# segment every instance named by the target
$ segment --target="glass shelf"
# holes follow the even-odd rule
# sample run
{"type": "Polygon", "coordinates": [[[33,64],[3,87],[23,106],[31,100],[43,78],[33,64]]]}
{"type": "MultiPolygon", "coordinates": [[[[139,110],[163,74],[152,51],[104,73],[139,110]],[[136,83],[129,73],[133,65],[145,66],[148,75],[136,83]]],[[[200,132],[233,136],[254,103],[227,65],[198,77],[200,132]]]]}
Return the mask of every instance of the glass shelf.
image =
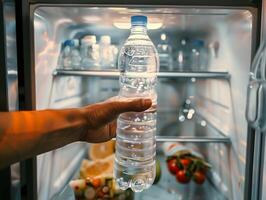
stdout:
{"type": "MultiPolygon", "coordinates": [[[[227,72],[222,72],[216,71],[218,72],[212,71],[188,71],[180,72],[174,71],[172,72],[159,72],[158,75],[159,78],[200,78],[204,79],[208,78],[217,79],[230,79],[230,74],[227,72]]],[[[106,70],[107,71],[99,70],[82,70],[62,69],[56,69],[53,74],[55,76],[86,76],[103,77],[116,78],[120,75],[119,71],[115,70],[110,71],[106,70]]]]}
{"type": "Polygon", "coordinates": [[[231,142],[230,138],[222,132],[216,128],[203,117],[199,115],[196,110],[196,114],[190,120],[186,119],[183,121],[178,120],[178,113],[172,112],[173,113],[167,112],[158,112],[157,117],[157,133],[156,140],[159,142],[163,141],[163,142],[167,141],[171,142],[198,143],[225,143],[230,144],[231,142]]]}
{"type": "Polygon", "coordinates": [[[229,137],[225,135],[217,129],[210,124],[205,121],[204,122],[204,126],[203,126],[196,120],[188,120],[190,121],[181,122],[177,122],[170,124],[168,124],[164,127],[160,129],[157,128],[157,132],[156,139],[157,142],[171,142],[192,143],[218,143],[231,144],[231,141],[229,137]],[[191,127],[195,127],[192,130],[191,127]]]}

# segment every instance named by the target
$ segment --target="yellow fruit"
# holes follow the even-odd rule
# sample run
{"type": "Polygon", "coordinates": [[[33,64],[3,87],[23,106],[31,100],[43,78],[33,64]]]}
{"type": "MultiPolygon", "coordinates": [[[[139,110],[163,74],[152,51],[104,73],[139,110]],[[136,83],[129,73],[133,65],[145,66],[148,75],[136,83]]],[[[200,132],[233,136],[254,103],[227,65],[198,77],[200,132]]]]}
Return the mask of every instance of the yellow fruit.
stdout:
{"type": "Polygon", "coordinates": [[[89,152],[89,158],[92,160],[98,160],[103,159],[109,156],[114,153],[115,145],[115,141],[111,140],[109,141],[104,143],[92,144],[90,145],[89,152]]]}
{"type": "Polygon", "coordinates": [[[112,176],[113,172],[114,160],[114,155],[111,155],[106,158],[101,160],[89,161],[91,160],[83,160],[80,169],[80,177],[83,178],[92,178],[97,177],[101,178],[102,176],[106,177],[107,176],[112,176]]]}

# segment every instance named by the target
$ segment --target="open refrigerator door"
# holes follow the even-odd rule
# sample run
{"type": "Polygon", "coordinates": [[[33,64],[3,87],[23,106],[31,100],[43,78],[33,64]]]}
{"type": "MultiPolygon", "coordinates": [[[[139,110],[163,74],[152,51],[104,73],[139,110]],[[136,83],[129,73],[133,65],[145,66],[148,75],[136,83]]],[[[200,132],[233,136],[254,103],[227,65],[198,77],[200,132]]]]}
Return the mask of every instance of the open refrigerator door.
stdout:
{"type": "Polygon", "coordinates": [[[265,166],[265,130],[266,126],[265,115],[266,89],[266,65],[265,32],[265,1],[263,1],[262,6],[261,38],[260,36],[261,43],[257,51],[252,63],[250,75],[250,79],[248,88],[247,101],[246,117],[250,127],[251,127],[254,140],[253,165],[250,171],[252,171],[252,185],[256,185],[256,187],[252,187],[251,194],[250,198],[255,199],[265,199],[266,195],[264,190],[266,181],[265,175],[266,171],[265,166]]]}

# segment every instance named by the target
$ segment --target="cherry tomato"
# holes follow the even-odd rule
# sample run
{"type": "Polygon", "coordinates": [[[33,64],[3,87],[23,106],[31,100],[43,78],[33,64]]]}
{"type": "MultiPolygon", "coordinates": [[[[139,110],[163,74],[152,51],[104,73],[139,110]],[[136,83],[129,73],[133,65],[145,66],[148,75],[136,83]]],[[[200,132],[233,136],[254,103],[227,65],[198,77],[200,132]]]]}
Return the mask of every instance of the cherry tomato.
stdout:
{"type": "Polygon", "coordinates": [[[204,174],[204,176],[207,172],[207,168],[201,167],[201,168],[196,171],[198,171],[204,174]]]}
{"type": "Polygon", "coordinates": [[[183,184],[188,183],[190,181],[191,177],[189,172],[185,170],[180,170],[176,173],[176,177],[177,181],[183,184]]]}
{"type": "Polygon", "coordinates": [[[188,158],[182,158],[184,159],[180,159],[180,163],[181,163],[184,169],[186,169],[192,164],[192,160],[188,158]]]}
{"type": "Polygon", "coordinates": [[[101,180],[98,178],[93,178],[91,181],[92,185],[96,188],[100,187],[101,185],[101,180]]]}
{"type": "Polygon", "coordinates": [[[196,171],[193,175],[193,179],[195,183],[199,184],[203,184],[205,181],[206,177],[204,173],[205,172],[200,171],[196,171]]]}
{"type": "Polygon", "coordinates": [[[180,170],[177,165],[176,159],[171,159],[173,160],[169,160],[167,163],[168,168],[170,172],[171,173],[175,175],[179,170],[180,170]]]}

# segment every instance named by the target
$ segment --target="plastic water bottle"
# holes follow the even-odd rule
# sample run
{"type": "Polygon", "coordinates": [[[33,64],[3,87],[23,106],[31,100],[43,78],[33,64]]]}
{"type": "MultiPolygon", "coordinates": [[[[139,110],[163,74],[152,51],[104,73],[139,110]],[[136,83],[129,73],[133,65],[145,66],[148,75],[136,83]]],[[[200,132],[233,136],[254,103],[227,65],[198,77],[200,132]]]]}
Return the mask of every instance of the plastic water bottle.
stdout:
{"type": "Polygon", "coordinates": [[[59,59],[59,67],[61,66],[62,68],[69,69],[77,69],[80,67],[80,63],[81,59],[79,52],[79,40],[75,39],[71,40],[67,40],[63,43],[61,53],[59,59]]]}
{"type": "Polygon", "coordinates": [[[100,39],[100,64],[103,69],[112,68],[114,65],[114,57],[112,49],[111,41],[111,37],[108,35],[102,35],[100,39]]]}
{"type": "Polygon", "coordinates": [[[172,46],[167,42],[169,42],[166,34],[164,33],[162,34],[161,35],[161,39],[157,47],[158,52],[160,61],[160,68],[161,70],[172,71],[173,69],[172,52],[172,46]]]}
{"type": "Polygon", "coordinates": [[[80,68],[81,58],[79,50],[79,40],[77,39],[73,39],[72,41],[73,43],[73,47],[71,51],[71,58],[72,68],[74,69],[78,69],[80,68]]]}
{"type": "Polygon", "coordinates": [[[197,70],[199,70],[201,66],[201,60],[202,54],[201,56],[202,50],[204,47],[204,41],[196,39],[195,39],[191,41],[192,48],[191,53],[191,65],[192,69],[197,70]]]}
{"type": "Polygon", "coordinates": [[[144,112],[133,112],[121,114],[118,119],[117,129],[115,165],[114,173],[118,187],[123,190],[130,188],[135,192],[140,192],[150,187],[155,179],[156,165],[155,167],[156,145],[155,137],[156,131],[156,112],[157,96],[155,87],[157,80],[157,73],[159,69],[159,61],[157,51],[147,34],[147,16],[131,16],[131,34],[120,51],[118,59],[118,66],[120,70],[120,89],[119,96],[122,98],[136,98],[140,97],[145,98],[151,98],[153,103],[152,107],[148,110],[144,112]]]}
{"type": "Polygon", "coordinates": [[[72,47],[73,49],[73,42],[70,40],[66,40],[63,45],[63,53],[62,51],[63,57],[62,55],[63,59],[62,59],[63,61],[63,68],[67,69],[72,67],[71,52],[72,47]]]}
{"type": "Polygon", "coordinates": [[[81,48],[82,64],[82,68],[87,69],[88,69],[92,68],[97,69],[99,65],[99,46],[100,45],[96,44],[96,36],[94,35],[86,35],[81,41],[81,48]]]}

